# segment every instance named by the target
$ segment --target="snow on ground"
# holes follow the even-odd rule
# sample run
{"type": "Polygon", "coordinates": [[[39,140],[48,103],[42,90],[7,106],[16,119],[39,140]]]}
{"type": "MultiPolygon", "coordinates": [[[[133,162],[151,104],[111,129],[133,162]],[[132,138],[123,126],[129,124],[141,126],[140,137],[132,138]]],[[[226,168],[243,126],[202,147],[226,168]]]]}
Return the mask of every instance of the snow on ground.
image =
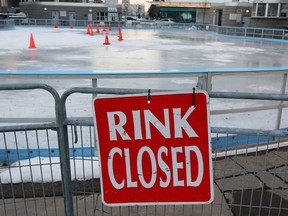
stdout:
{"type": "MultiPolygon", "coordinates": [[[[12,30],[0,30],[0,70],[14,71],[19,70],[48,71],[97,71],[151,71],[182,70],[202,68],[254,68],[283,67],[287,66],[288,47],[286,42],[278,42],[244,39],[240,39],[218,36],[213,34],[186,30],[173,31],[167,30],[144,30],[122,29],[123,41],[119,42],[117,28],[108,33],[111,46],[103,46],[105,36],[104,32],[93,36],[87,35],[85,27],[77,29],[42,27],[17,27],[12,30]],[[31,32],[32,33],[37,49],[28,49],[31,32]]],[[[5,118],[42,117],[54,117],[54,102],[52,97],[43,90],[0,92],[0,116],[5,118]]],[[[16,182],[48,182],[52,180],[57,181],[61,179],[59,163],[59,158],[36,157],[29,160],[21,161],[11,164],[11,169],[0,173],[0,179],[2,183],[16,182]],[[56,163],[51,168],[48,163],[56,163]],[[19,169],[19,164],[24,167],[19,169]],[[42,170],[37,164],[41,164],[42,170]]],[[[282,75],[274,74],[262,75],[257,75],[250,76],[246,75],[236,76],[221,76],[213,77],[212,86],[214,91],[228,91],[274,93],[279,93],[282,82],[282,75]]],[[[129,79],[123,77],[123,79],[106,79],[98,80],[98,87],[116,88],[170,89],[191,91],[198,81],[196,77],[188,77],[129,79]]],[[[276,124],[277,110],[267,110],[269,111],[253,112],[210,116],[211,126],[264,129],[274,129],[276,124]]],[[[87,79],[0,79],[0,83],[44,83],[52,86],[61,94],[66,90],[72,87],[91,87],[91,80],[87,79]]],[[[4,137],[0,135],[0,149],[13,148],[17,145],[19,149],[32,148],[47,148],[45,134],[37,134],[28,132],[29,143],[26,142],[26,134],[22,133],[16,142],[14,136],[6,137],[6,147],[4,143],[4,137]]],[[[75,94],[69,97],[66,105],[68,117],[92,117],[91,95],[75,94]]],[[[247,108],[275,104],[267,101],[229,100],[211,99],[210,104],[211,111],[238,108],[247,108]]],[[[83,168],[85,166],[85,179],[98,177],[98,164],[96,160],[92,162],[83,158],[77,158],[76,162],[71,160],[72,179],[84,179],[83,168]]],[[[52,133],[50,137],[49,148],[57,148],[56,136],[52,133]]],[[[284,109],[281,127],[288,127],[287,109],[284,109]]],[[[90,146],[89,138],[85,139],[82,146],[90,146]]]]}
{"type": "MultiPolygon", "coordinates": [[[[28,182],[39,183],[43,182],[44,183],[61,181],[61,176],[60,161],[58,157],[50,157],[52,158],[44,157],[35,157],[30,159],[18,161],[10,165],[10,169],[6,169],[0,173],[0,183],[4,184],[11,183],[24,183],[28,182]]],[[[94,157],[84,158],[74,158],[70,160],[71,170],[71,180],[88,180],[96,178],[99,178],[99,167],[98,158],[94,157]]]]}

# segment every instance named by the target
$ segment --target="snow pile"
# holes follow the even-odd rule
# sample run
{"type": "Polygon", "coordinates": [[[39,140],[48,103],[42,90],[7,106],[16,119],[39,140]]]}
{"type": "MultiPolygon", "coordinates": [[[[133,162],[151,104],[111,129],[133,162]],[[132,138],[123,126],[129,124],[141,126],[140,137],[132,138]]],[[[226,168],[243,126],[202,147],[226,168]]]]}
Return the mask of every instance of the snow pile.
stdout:
{"type": "MultiPolygon", "coordinates": [[[[47,158],[49,157],[37,157],[29,159],[18,161],[12,164],[11,164],[10,168],[0,173],[0,181],[2,184],[13,183],[23,183],[28,182],[39,183],[56,182],[61,181],[60,159],[57,157],[47,158]]],[[[81,158],[70,158],[71,172],[71,180],[87,180],[97,178],[99,178],[99,162],[97,157],[81,158]]]]}

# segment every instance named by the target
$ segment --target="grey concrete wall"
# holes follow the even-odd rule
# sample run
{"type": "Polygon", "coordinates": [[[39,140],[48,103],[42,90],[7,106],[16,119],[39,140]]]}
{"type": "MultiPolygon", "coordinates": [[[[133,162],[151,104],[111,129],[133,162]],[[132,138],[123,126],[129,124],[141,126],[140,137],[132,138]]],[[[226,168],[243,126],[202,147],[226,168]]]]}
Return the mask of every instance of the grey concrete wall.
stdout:
{"type": "Polygon", "coordinates": [[[253,18],[252,16],[250,27],[265,28],[281,29],[285,29],[287,27],[288,23],[288,19],[272,18],[253,18]]]}
{"type": "MultiPolygon", "coordinates": [[[[243,17],[247,16],[250,17],[251,15],[251,7],[242,7],[236,6],[238,7],[222,7],[223,12],[222,15],[222,26],[229,26],[242,27],[243,25],[243,17]],[[240,14],[241,16],[241,20],[231,20],[230,18],[230,14],[240,14]],[[246,10],[248,11],[250,12],[246,12],[246,10]],[[240,11],[242,12],[239,12],[240,11]]],[[[216,8],[219,9],[221,8],[216,8]]]]}
{"type": "MultiPolygon", "coordinates": [[[[91,8],[91,6],[84,7],[66,6],[49,6],[33,4],[20,4],[20,10],[24,13],[30,18],[43,19],[52,19],[52,11],[66,11],[66,17],[64,16],[59,16],[59,19],[69,19],[68,15],[70,11],[71,12],[76,12],[76,20],[88,20],[88,14],[91,13],[94,21],[96,18],[96,12],[108,12],[108,7],[95,7],[91,8]],[[92,9],[92,12],[89,12],[89,9],[92,9]],[[48,8],[45,11],[44,8],[48,8]]],[[[119,8],[118,11],[120,10],[119,8]]]]}

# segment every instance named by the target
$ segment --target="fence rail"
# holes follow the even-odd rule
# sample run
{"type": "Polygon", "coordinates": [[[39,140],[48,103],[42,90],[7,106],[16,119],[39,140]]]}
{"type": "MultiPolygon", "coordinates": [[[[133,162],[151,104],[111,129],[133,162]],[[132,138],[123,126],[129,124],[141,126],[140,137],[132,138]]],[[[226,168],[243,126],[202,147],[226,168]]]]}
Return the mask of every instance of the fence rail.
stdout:
{"type": "Polygon", "coordinates": [[[134,28],[146,28],[150,29],[161,28],[174,28],[181,29],[198,30],[205,31],[214,32],[218,34],[235,36],[242,37],[249,37],[267,39],[284,40],[288,40],[288,29],[272,29],[262,28],[244,27],[222,26],[218,26],[209,24],[189,23],[180,23],[162,24],[161,22],[153,21],[136,21],[131,23],[123,21],[119,22],[115,21],[105,21],[91,20],[93,21],[85,20],[75,20],[71,21],[67,19],[60,19],[56,20],[48,19],[41,19],[25,18],[27,19],[4,20],[0,20],[0,26],[10,26],[14,24],[18,26],[53,26],[56,21],[59,25],[59,27],[69,27],[71,23],[76,27],[85,27],[89,24],[95,25],[98,24],[101,26],[107,23],[113,27],[117,27],[119,24],[123,27],[134,28]]]}
{"type": "MultiPolygon", "coordinates": [[[[56,91],[49,86],[40,84],[15,84],[13,85],[0,85],[0,90],[19,91],[30,89],[43,89],[51,93],[55,102],[55,121],[41,124],[7,125],[0,127],[0,139],[4,144],[5,148],[1,155],[6,153],[7,159],[0,168],[0,211],[1,215],[116,215],[255,215],[287,215],[288,209],[287,191],[288,185],[287,164],[288,160],[287,151],[287,145],[288,133],[287,129],[267,131],[259,130],[250,130],[238,128],[211,128],[214,146],[213,151],[213,161],[215,196],[214,203],[205,205],[181,205],[114,207],[106,207],[101,200],[97,151],[94,147],[95,138],[92,118],[80,120],[66,117],[66,99],[76,93],[93,95],[98,94],[124,94],[147,93],[147,89],[115,89],[93,88],[73,88],[66,91],[60,97],[56,91]],[[24,143],[27,149],[22,149],[17,146],[24,143]],[[11,143],[16,144],[16,149],[11,149],[11,143]],[[26,160],[20,160],[23,154],[27,156],[26,160]],[[58,147],[53,146],[54,142],[58,143],[58,147]],[[46,144],[46,149],[41,148],[46,144]],[[9,159],[15,157],[14,161],[9,159]]],[[[209,92],[210,98],[246,99],[288,101],[288,94],[260,94],[225,92],[213,92],[209,92]]],[[[162,90],[152,90],[151,93],[162,90]]]]}

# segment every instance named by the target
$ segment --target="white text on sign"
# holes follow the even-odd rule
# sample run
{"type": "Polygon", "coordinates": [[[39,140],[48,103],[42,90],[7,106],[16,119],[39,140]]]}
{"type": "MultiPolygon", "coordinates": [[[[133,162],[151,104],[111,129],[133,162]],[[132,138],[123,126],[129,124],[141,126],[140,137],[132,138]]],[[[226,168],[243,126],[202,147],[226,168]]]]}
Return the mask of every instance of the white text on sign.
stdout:
{"type": "Polygon", "coordinates": [[[170,184],[171,180],[171,171],[169,167],[163,159],[163,155],[172,157],[172,170],[173,186],[186,186],[197,187],[201,184],[203,177],[204,170],[203,169],[203,158],[201,153],[198,147],[194,146],[185,146],[183,151],[183,147],[172,147],[169,149],[164,146],[160,147],[156,157],[150,147],[144,146],[138,151],[137,157],[137,175],[131,173],[130,153],[128,148],[121,149],[117,147],[112,148],[109,154],[108,165],[108,171],[110,180],[115,189],[121,189],[126,186],[127,187],[138,187],[139,182],[143,187],[148,188],[152,188],[155,184],[157,179],[157,175],[160,171],[157,168],[157,164],[162,172],[166,174],[166,179],[160,178],[160,187],[165,188],[170,184]],[[126,181],[123,179],[118,183],[115,178],[113,164],[113,159],[117,153],[125,161],[126,171],[126,181]],[[150,181],[147,182],[144,177],[143,166],[143,154],[148,154],[150,159],[151,169],[151,173],[152,173],[150,181]],[[196,154],[198,166],[198,174],[196,180],[192,181],[191,162],[191,154],[193,151],[195,155],[196,154]],[[184,162],[186,167],[185,171],[186,173],[186,179],[178,179],[178,172],[180,169],[184,169],[184,162]],[[178,161],[178,155],[185,153],[185,161],[178,161]],[[138,176],[138,180],[132,180],[132,176],[138,176]]]}
{"type": "MultiPolygon", "coordinates": [[[[154,125],[161,134],[166,138],[171,138],[170,126],[169,117],[169,109],[163,109],[164,119],[164,124],[162,124],[156,116],[149,110],[143,110],[144,119],[145,127],[145,139],[151,139],[151,133],[150,124],[154,125]]],[[[124,112],[118,111],[113,112],[107,112],[108,122],[110,134],[110,140],[113,141],[117,140],[117,131],[123,140],[131,140],[131,133],[130,135],[125,131],[123,127],[127,122],[127,117],[124,112]],[[116,115],[119,119],[118,125],[116,123],[116,115]]],[[[172,108],[174,124],[174,138],[183,138],[182,129],[187,133],[188,137],[198,137],[198,136],[190,125],[187,121],[188,117],[191,115],[195,108],[196,107],[189,107],[181,119],[181,108],[172,108]]],[[[133,110],[132,112],[134,128],[134,139],[139,140],[143,139],[143,134],[141,126],[141,110],[133,110]]]]}

